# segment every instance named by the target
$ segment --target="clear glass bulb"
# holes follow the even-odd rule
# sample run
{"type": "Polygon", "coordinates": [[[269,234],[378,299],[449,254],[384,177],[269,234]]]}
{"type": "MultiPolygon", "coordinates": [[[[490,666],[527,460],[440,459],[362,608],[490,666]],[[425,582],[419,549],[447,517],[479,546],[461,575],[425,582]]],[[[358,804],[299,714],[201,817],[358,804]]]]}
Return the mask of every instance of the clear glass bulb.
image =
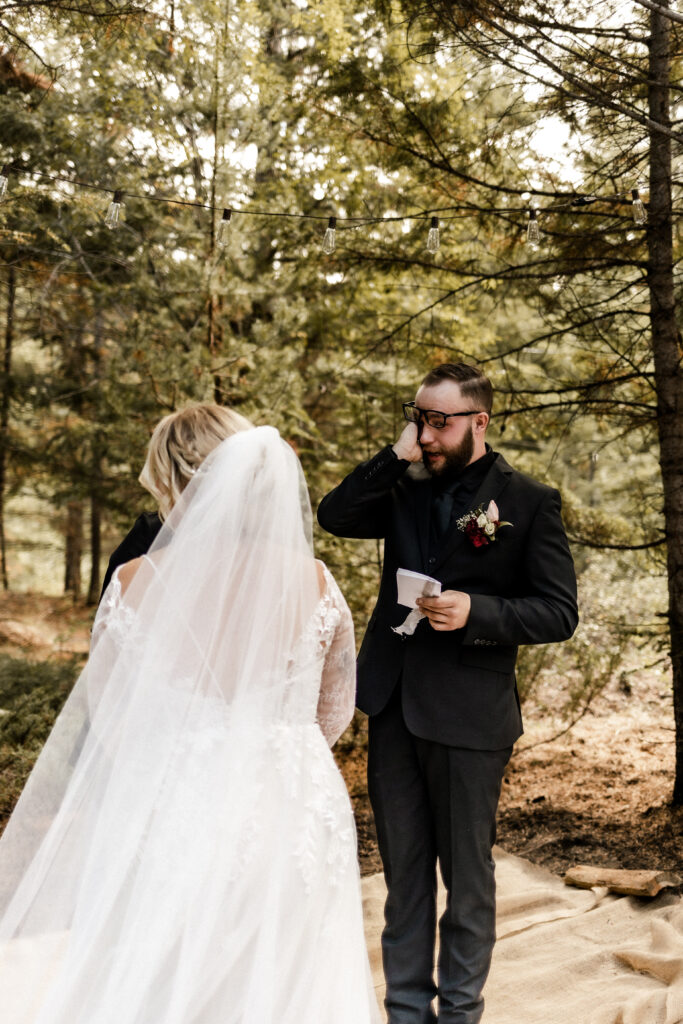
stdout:
{"type": "Polygon", "coordinates": [[[105,225],[110,229],[114,229],[118,226],[121,208],[122,206],[122,193],[117,190],[114,194],[114,198],[110,204],[105,219],[105,225]]]}
{"type": "Polygon", "coordinates": [[[438,217],[431,217],[431,224],[427,240],[427,249],[430,254],[434,255],[439,251],[440,245],[440,241],[439,222],[438,217]]]}
{"type": "Polygon", "coordinates": [[[532,249],[537,249],[540,245],[540,231],[536,213],[536,210],[532,209],[529,214],[529,220],[527,230],[527,242],[532,249]]]}
{"type": "Polygon", "coordinates": [[[229,240],[229,230],[232,213],[231,209],[224,209],[223,212],[222,218],[219,224],[216,237],[216,244],[220,249],[225,248],[229,240]]]}
{"type": "Polygon", "coordinates": [[[640,198],[638,189],[632,189],[632,207],[634,224],[640,226],[647,224],[647,214],[643,203],[640,198]]]}
{"type": "Polygon", "coordinates": [[[9,169],[8,165],[4,165],[0,174],[0,199],[4,198],[8,188],[9,179],[8,175],[9,173],[9,169]]]}
{"type": "Polygon", "coordinates": [[[328,226],[325,232],[322,243],[322,251],[327,255],[329,255],[335,251],[336,245],[336,217],[330,217],[328,221],[328,226]]]}

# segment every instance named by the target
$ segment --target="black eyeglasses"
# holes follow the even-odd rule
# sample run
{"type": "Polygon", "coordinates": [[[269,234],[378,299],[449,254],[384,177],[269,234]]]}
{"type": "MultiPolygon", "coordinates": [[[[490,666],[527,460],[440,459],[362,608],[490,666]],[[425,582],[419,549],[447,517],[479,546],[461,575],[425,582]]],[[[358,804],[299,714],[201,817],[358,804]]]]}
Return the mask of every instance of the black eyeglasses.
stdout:
{"type": "Polygon", "coordinates": [[[435,429],[443,429],[447,424],[447,419],[451,417],[456,417],[473,415],[478,414],[482,410],[469,410],[447,414],[437,410],[423,409],[416,406],[414,402],[407,402],[402,405],[405,419],[411,422],[418,424],[423,420],[429,426],[435,429]]]}

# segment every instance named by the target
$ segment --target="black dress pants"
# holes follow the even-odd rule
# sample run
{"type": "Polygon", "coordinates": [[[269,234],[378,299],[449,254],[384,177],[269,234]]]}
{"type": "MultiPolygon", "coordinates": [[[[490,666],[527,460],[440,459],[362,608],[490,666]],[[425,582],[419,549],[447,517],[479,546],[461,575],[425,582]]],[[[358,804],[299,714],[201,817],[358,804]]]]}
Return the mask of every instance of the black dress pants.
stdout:
{"type": "Polygon", "coordinates": [[[495,936],[495,878],[491,849],[495,840],[495,819],[502,777],[512,749],[485,751],[452,747],[419,738],[409,732],[403,718],[399,684],[388,705],[369,720],[368,787],[376,823],[379,848],[388,890],[382,945],[389,1024],[463,1024],[479,1024],[483,1010],[482,989],[488,973],[495,936]],[[438,989],[434,982],[434,955],[436,932],[436,870],[437,860],[447,892],[447,907],[439,922],[438,989]],[[430,1005],[438,994],[438,1019],[430,1005]]]}

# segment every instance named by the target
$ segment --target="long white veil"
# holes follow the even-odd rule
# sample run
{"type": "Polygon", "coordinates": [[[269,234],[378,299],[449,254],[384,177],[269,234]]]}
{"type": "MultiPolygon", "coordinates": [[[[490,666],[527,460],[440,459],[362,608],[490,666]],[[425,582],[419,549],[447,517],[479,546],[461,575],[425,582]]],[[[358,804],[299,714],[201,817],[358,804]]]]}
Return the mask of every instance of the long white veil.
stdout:
{"type": "MultiPolygon", "coordinates": [[[[280,934],[292,912],[286,901],[293,882],[288,858],[272,852],[297,841],[299,801],[287,800],[297,772],[291,737],[314,721],[320,667],[299,657],[306,626],[321,597],[312,550],[307,492],[297,457],[272,427],[242,431],[220,444],[193,477],[125,594],[123,608],[97,626],[92,653],[44,748],[0,843],[0,947],[26,974],[7,1024],[93,1024],[112,1020],[146,1024],[213,1021],[211,1007],[227,984],[235,991],[234,1020],[290,1020],[277,1006],[278,993],[263,985],[262,972],[272,969],[285,987],[297,985],[296,940],[280,934]],[[284,757],[273,758],[280,737],[284,757]],[[259,963],[259,977],[250,977],[253,963],[259,963]]],[[[324,884],[324,863],[305,891],[324,884]]],[[[328,748],[315,754],[326,773],[328,748]]],[[[318,749],[311,737],[301,741],[301,749],[318,749]]],[[[333,994],[342,1008],[347,994],[333,994]]]]}

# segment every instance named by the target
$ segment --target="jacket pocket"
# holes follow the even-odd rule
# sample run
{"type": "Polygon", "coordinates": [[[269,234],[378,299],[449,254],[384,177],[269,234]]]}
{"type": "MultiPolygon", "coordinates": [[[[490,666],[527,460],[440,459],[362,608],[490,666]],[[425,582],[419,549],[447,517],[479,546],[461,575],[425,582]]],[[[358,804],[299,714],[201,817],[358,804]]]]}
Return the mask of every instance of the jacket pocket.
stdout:
{"type": "Polygon", "coordinates": [[[459,660],[461,664],[471,667],[503,673],[510,674],[514,672],[518,648],[509,646],[501,647],[477,646],[468,645],[461,647],[459,660]]]}

